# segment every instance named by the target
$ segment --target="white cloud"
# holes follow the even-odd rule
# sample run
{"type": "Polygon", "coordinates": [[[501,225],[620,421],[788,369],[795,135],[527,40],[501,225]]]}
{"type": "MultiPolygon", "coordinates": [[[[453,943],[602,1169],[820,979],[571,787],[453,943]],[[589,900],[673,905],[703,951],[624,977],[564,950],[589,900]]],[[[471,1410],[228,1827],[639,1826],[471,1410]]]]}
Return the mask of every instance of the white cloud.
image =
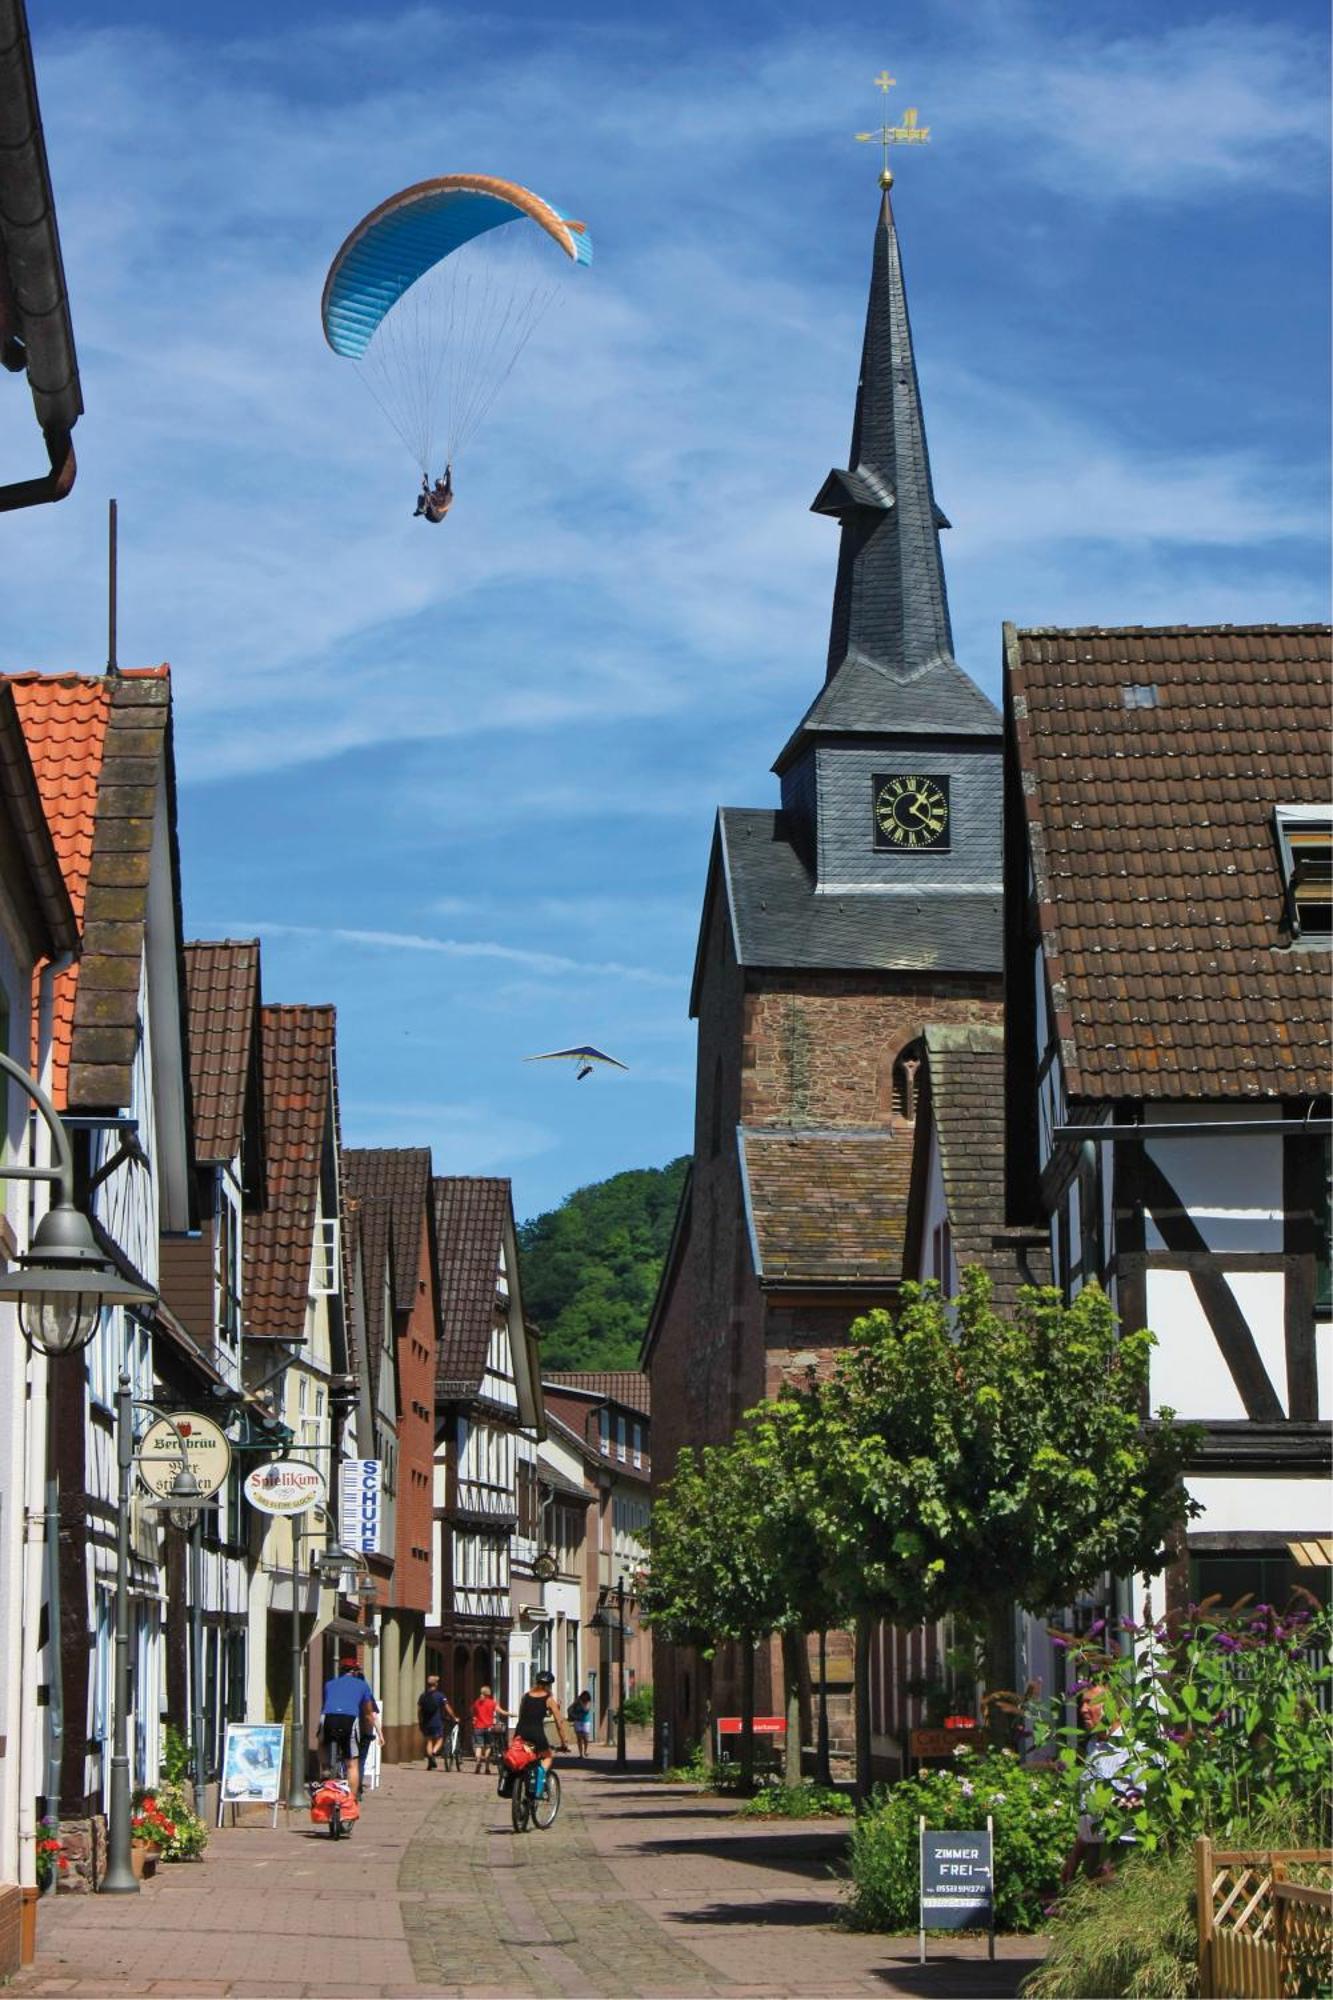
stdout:
{"type": "Polygon", "coordinates": [[[638,985],[672,987],[679,985],[679,977],[647,968],[612,962],[586,962],[555,953],[514,946],[491,940],[459,940],[405,932],[335,926],[326,927],[259,920],[250,926],[249,935],[311,939],[358,946],[377,951],[425,953],[460,961],[494,961],[553,976],[592,979],[614,978],[638,985]]]}

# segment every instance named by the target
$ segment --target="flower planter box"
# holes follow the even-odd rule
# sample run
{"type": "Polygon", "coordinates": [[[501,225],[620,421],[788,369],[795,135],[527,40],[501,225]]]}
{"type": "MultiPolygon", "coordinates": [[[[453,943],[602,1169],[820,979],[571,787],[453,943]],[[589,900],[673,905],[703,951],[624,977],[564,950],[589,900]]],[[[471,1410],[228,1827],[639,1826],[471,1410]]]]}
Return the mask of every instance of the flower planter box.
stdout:
{"type": "Polygon", "coordinates": [[[152,1843],[136,1840],[131,1843],[131,1865],[136,1881],[149,1879],[155,1874],[158,1864],[158,1851],[152,1843]]]}

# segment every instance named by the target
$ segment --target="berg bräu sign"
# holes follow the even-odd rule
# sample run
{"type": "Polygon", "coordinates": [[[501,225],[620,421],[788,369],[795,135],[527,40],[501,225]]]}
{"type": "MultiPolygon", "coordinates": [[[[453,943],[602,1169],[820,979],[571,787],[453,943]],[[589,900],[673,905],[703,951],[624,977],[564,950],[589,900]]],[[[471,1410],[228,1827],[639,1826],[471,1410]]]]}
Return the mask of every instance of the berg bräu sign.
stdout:
{"type": "Polygon", "coordinates": [[[379,1553],[380,1542],[381,1502],[381,1463],[377,1460],[344,1460],[339,1469],[339,1538],[344,1547],[363,1554],[379,1553]]]}

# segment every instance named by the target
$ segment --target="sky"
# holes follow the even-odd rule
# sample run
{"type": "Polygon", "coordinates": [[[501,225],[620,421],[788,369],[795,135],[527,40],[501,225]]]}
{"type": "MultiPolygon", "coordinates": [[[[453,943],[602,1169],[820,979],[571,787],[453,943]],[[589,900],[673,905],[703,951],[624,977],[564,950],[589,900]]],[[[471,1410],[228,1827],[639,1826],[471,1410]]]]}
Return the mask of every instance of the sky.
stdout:
{"type": "MultiPolygon", "coordinates": [[[[829,467],[846,463],[877,200],[878,150],[852,138],[884,116],[875,74],[892,71],[891,118],[916,105],[931,143],[898,152],[894,196],[944,540],[957,658],[998,699],[1001,625],[1297,621],[1328,617],[1328,46],[1323,4],[958,0],[631,7],[176,0],[28,0],[84,397],[71,498],[5,519],[4,668],[99,672],[106,658],[106,500],[120,505],[120,664],[173,666],[186,935],[261,937],[266,999],[336,1003],[344,1142],[432,1146],[437,1173],[511,1175],[521,1217],[612,1171],[661,1163],[691,1147],[695,1044],[687,999],[715,808],[777,803],[771,763],[822,682],[838,531],[807,510],[829,467]],[[402,185],[463,169],[515,178],[589,224],[596,253],[541,324],[457,470],[457,504],[438,530],[411,518],[418,473],[356,374],[323,344],[318,304],[329,259],[357,218],[402,185]],[[586,1041],[630,1065],[586,1080],[524,1056],[586,1041]]],[[[0,447],[10,478],[43,468],[28,400],[0,392],[0,447]]]]}

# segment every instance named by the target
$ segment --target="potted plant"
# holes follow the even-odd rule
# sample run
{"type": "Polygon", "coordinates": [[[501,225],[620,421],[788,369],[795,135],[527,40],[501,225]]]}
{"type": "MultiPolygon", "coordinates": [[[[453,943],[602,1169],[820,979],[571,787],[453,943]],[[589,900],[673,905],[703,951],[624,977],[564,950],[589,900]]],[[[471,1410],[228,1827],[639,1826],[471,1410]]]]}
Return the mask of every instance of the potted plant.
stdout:
{"type": "Polygon", "coordinates": [[[59,1876],[68,1870],[70,1864],[59,1835],[59,1821],[52,1816],[41,1820],[36,1845],[36,1880],[39,1891],[44,1894],[58,1884],[59,1876]]]}
{"type": "Polygon", "coordinates": [[[131,1860],[136,1879],[145,1879],[155,1872],[158,1857],[176,1837],[176,1826],[160,1805],[155,1792],[145,1791],[139,1795],[131,1818],[131,1860]]]}

